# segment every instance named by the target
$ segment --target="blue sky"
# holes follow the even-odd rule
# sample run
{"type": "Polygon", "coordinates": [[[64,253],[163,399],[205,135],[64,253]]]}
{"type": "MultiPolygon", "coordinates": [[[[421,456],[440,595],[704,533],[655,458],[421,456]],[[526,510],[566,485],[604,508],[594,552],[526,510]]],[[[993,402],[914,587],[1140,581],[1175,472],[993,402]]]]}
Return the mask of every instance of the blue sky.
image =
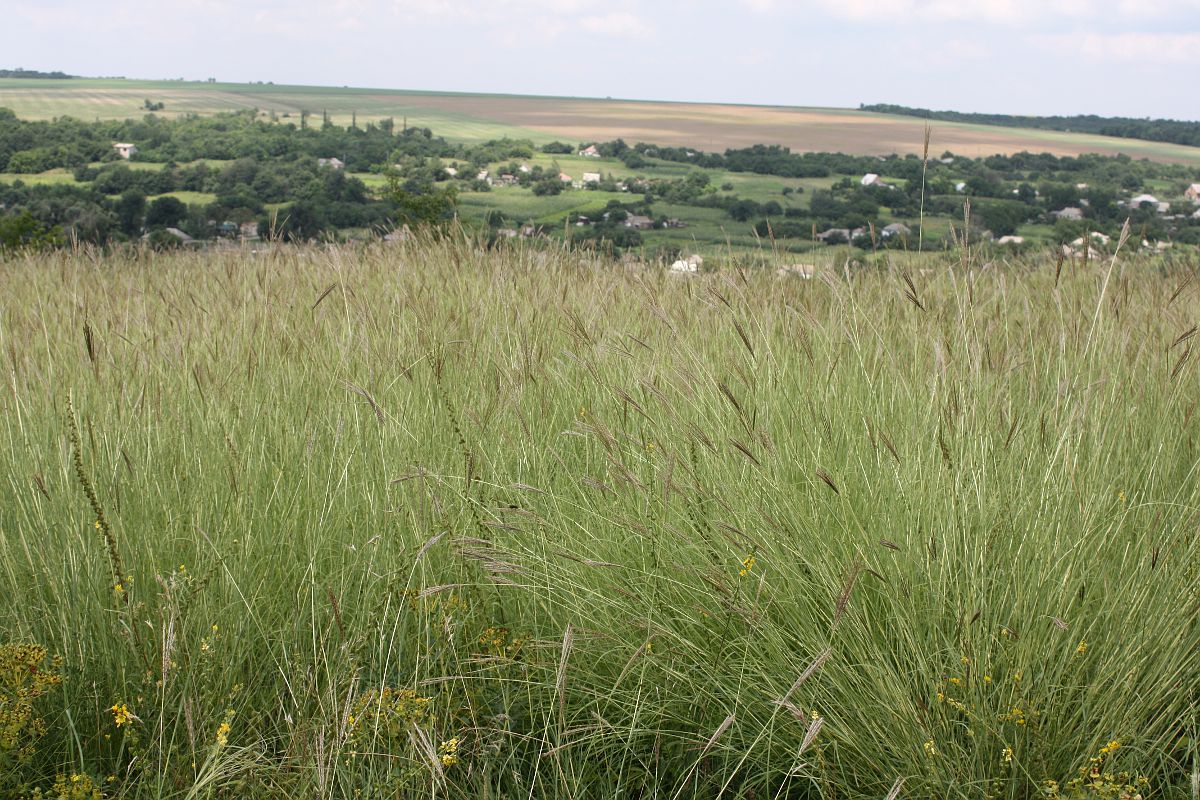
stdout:
{"type": "Polygon", "coordinates": [[[362,86],[391,88],[851,107],[863,102],[887,102],[943,109],[1041,114],[1074,113],[1200,119],[1200,0],[759,0],[325,0],[108,0],[5,0],[0,40],[1,66],[62,70],[77,74],[362,86]]]}

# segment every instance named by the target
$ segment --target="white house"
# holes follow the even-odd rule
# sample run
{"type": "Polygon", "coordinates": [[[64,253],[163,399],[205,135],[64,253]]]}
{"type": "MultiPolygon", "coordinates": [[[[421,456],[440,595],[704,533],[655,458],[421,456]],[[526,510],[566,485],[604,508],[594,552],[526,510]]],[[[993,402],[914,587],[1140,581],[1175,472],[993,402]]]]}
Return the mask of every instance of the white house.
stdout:
{"type": "Polygon", "coordinates": [[[601,175],[597,172],[584,172],[582,178],[583,183],[587,184],[590,183],[599,183],[601,179],[601,175]]]}
{"type": "Polygon", "coordinates": [[[579,150],[579,155],[585,157],[600,158],[601,154],[600,153],[595,145],[589,145],[588,147],[580,151],[579,150]]]}
{"type": "Polygon", "coordinates": [[[136,145],[131,143],[114,143],[113,148],[120,157],[124,159],[129,159],[139,151],[136,145]]]}
{"type": "Polygon", "coordinates": [[[318,167],[328,167],[332,169],[340,170],[345,167],[345,162],[335,157],[330,158],[318,158],[318,167]]]}
{"type": "Polygon", "coordinates": [[[871,173],[866,173],[861,179],[860,184],[865,187],[881,183],[879,174],[871,173]]]}
{"type": "Polygon", "coordinates": [[[674,262],[668,270],[672,273],[679,273],[686,274],[698,272],[703,263],[703,257],[695,254],[690,256],[685,260],[681,259],[674,262]]]}
{"type": "Polygon", "coordinates": [[[1195,203],[1200,204],[1200,183],[1192,183],[1184,192],[1185,197],[1195,203]]]}
{"type": "Polygon", "coordinates": [[[1128,205],[1133,208],[1141,208],[1143,204],[1152,204],[1160,215],[1168,212],[1170,207],[1170,202],[1162,202],[1152,195],[1148,194],[1141,194],[1134,197],[1130,200],[1128,205]]]}

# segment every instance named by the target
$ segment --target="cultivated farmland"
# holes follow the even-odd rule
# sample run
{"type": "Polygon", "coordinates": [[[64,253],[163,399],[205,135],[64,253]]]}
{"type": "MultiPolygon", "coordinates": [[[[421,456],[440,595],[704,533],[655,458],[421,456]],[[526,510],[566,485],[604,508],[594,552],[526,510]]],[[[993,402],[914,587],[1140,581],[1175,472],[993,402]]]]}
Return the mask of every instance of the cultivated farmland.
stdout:
{"type": "MultiPolygon", "coordinates": [[[[144,99],[165,103],[164,116],[250,109],[298,123],[301,111],[311,112],[319,122],[324,111],[336,125],[405,117],[410,125],[428,127],[451,139],[474,142],[505,136],[543,142],[555,139],[642,141],[718,152],[762,143],[786,145],[795,151],[842,152],[871,155],[921,153],[924,125],[921,119],[840,109],[803,108],[420,92],[374,89],[187,82],[86,79],[63,80],[0,79],[0,104],[26,119],[47,119],[68,114],[83,119],[123,119],[141,116],[144,99]]],[[[1198,148],[1135,140],[1057,132],[938,122],[937,147],[969,156],[1025,151],[1072,155],[1088,152],[1200,165],[1198,148]]]]}

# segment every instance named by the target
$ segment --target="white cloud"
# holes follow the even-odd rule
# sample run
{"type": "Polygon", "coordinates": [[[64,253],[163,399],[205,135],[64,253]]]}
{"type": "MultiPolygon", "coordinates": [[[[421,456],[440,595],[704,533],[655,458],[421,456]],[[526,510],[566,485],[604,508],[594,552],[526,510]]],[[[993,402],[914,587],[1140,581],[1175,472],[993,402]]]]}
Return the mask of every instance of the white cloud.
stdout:
{"type": "Polygon", "coordinates": [[[615,36],[644,37],[649,35],[651,31],[650,27],[640,18],[630,13],[624,12],[614,12],[609,14],[584,17],[579,23],[580,27],[587,32],[615,36]]]}
{"type": "MultiPolygon", "coordinates": [[[[741,0],[742,5],[756,12],[781,11],[809,12],[815,9],[836,17],[853,21],[892,25],[902,25],[908,23],[965,22],[969,21],[1010,25],[1044,25],[1055,20],[1072,19],[1091,19],[1101,22],[1118,19],[1131,21],[1178,16],[1200,10],[1200,0],[800,0],[790,3],[785,0],[741,0]]],[[[1200,20],[1192,20],[1193,25],[1200,25],[1200,20]]]]}
{"type": "Polygon", "coordinates": [[[1196,53],[1200,51],[1200,33],[1156,33],[1130,32],[1110,34],[1091,32],[1076,34],[1043,35],[1031,37],[1031,42],[1042,49],[1052,52],[1078,55],[1094,61],[1115,61],[1163,64],[1181,64],[1194,63],[1196,53]]]}

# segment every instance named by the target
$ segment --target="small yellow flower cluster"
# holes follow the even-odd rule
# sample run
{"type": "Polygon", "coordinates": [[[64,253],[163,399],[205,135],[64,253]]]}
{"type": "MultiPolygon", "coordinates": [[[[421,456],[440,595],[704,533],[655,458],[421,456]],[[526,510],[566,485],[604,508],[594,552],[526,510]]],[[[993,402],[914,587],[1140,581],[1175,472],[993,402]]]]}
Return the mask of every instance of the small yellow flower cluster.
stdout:
{"type": "Polygon", "coordinates": [[[47,728],[44,720],[35,713],[34,702],[62,683],[60,658],[49,659],[46,648],[39,645],[11,643],[0,645],[0,763],[7,755],[13,754],[18,762],[25,762],[34,756],[36,742],[46,733],[47,728]]]}
{"type": "Polygon", "coordinates": [[[119,728],[131,723],[132,720],[136,719],[135,715],[129,710],[127,704],[122,703],[115,704],[109,709],[114,717],[114,724],[119,728]]]}
{"type": "Polygon", "coordinates": [[[934,742],[931,740],[927,740],[923,745],[924,752],[929,757],[935,757],[938,752],[934,742]]]}
{"type": "Polygon", "coordinates": [[[1144,792],[1149,789],[1149,780],[1144,776],[1133,777],[1126,771],[1115,773],[1104,768],[1105,759],[1122,746],[1120,740],[1112,740],[1100,748],[1096,755],[1088,759],[1087,764],[1079,768],[1077,775],[1061,787],[1057,781],[1051,780],[1043,781],[1043,793],[1050,800],[1142,800],[1144,792]]]}
{"type": "Polygon", "coordinates": [[[59,775],[48,794],[37,788],[31,795],[32,800],[104,800],[104,795],[101,789],[91,777],[85,774],[72,774],[69,778],[64,775],[59,775]]]}
{"type": "Polygon", "coordinates": [[[455,737],[441,743],[438,753],[440,762],[443,768],[448,768],[458,763],[458,757],[457,753],[459,744],[459,738],[455,737]]]}
{"type": "Polygon", "coordinates": [[[236,713],[235,709],[227,708],[224,717],[218,727],[215,736],[215,741],[218,747],[225,747],[228,743],[228,738],[231,731],[231,723],[236,713]]]}
{"type": "Polygon", "coordinates": [[[420,695],[412,689],[385,688],[368,690],[355,703],[347,719],[349,737],[355,739],[378,734],[387,739],[407,738],[407,732],[410,725],[419,725],[427,720],[432,699],[420,695]]]}
{"type": "Polygon", "coordinates": [[[1080,656],[1087,652],[1088,646],[1086,640],[1080,640],[1080,641],[1075,650],[1076,656],[1080,656]]]}
{"type": "Polygon", "coordinates": [[[756,558],[753,554],[749,554],[742,560],[740,569],[739,570],[739,577],[747,577],[753,570],[757,563],[756,558]]]}
{"type": "Polygon", "coordinates": [[[998,719],[1003,722],[1011,722],[1019,726],[1025,726],[1027,723],[1027,718],[1025,712],[1018,706],[1014,705],[1009,712],[998,715],[998,719]]]}
{"type": "Polygon", "coordinates": [[[1012,763],[1014,756],[1013,748],[1005,746],[1001,753],[1001,762],[1004,766],[1012,763]]]}

